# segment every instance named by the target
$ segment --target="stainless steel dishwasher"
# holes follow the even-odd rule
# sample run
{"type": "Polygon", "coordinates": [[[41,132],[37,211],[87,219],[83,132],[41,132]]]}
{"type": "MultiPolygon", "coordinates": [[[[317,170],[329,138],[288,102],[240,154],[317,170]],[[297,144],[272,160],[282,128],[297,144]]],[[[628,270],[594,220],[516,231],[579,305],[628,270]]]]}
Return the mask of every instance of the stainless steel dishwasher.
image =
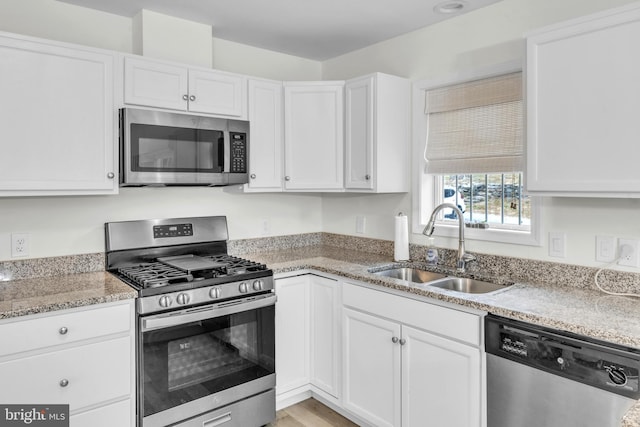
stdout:
{"type": "Polygon", "coordinates": [[[640,351],[568,333],[541,327],[492,315],[485,317],[485,346],[487,354],[487,427],[620,427],[623,414],[640,398],[638,378],[640,366],[640,351]]]}

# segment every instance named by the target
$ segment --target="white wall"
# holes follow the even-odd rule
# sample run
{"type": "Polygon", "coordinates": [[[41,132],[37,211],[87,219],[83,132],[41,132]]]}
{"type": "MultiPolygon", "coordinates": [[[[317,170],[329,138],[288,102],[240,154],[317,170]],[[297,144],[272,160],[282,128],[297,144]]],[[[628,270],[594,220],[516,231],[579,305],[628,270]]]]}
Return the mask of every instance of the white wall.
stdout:
{"type": "MultiPolygon", "coordinates": [[[[202,215],[228,215],[230,239],[314,232],[322,231],[321,195],[269,194],[242,194],[230,192],[231,188],[125,188],[116,196],[0,198],[0,260],[11,260],[10,235],[14,232],[25,232],[31,235],[30,258],[99,252],[104,251],[104,223],[110,221],[202,215]],[[268,224],[266,234],[263,224],[265,220],[268,224]]],[[[0,31],[4,31],[130,53],[132,52],[132,19],[58,2],[53,0],[1,0],[0,5],[0,31]]],[[[316,80],[320,78],[321,66],[319,62],[213,39],[213,67],[265,78],[301,80],[316,80]]]]}
{"type": "MultiPolygon", "coordinates": [[[[629,0],[504,0],[490,6],[384,42],[323,62],[323,79],[345,79],[376,71],[405,76],[415,81],[437,79],[471,68],[479,68],[512,61],[522,60],[524,56],[523,34],[543,26],[629,3],[629,0]]],[[[640,225],[637,220],[640,206],[640,200],[567,198],[545,198],[543,213],[543,247],[533,247],[472,241],[467,240],[467,248],[473,251],[587,265],[599,265],[595,261],[595,236],[601,234],[640,239],[640,225]],[[549,257],[546,236],[552,231],[567,233],[567,257],[563,259],[549,257]]],[[[324,196],[323,201],[324,231],[355,235],[355,217],[361,215],[366,217],[367,225],[365,236],[393,240],[393,217],[400,211],[412,213],[412,197],[399,195],[373,195],[357,197],[324,196]]],[[[455,248],[458,242],[437,237],[437,245],[455,248]]],[[[423,235],[414,233],[409,239],[415,243],[427,243],[423,235]]]]}
{"type": "MultiPolygon", "coordinates": [[[[287,194],[245,195],[214,188],[149,188],[145,189],[123,189],[118,196],[61,198],[0,198],[0,260],[10,260],[9,241],[11,232],[28,232],[32,234],[31,258],[103,251],[104,247],[102,226],[105,221],[176,216],[224,214],[229,216],[231,239],[262,236],[263,218],[270,223],[269,235],[323,231],[355,235],[355,217],[362,214],[367,220],[365,236],[392,240],[393,236],[393,216],[400,211],[411,213],[412,194],[390,195],[301,195],[287,194]]],[[[344,79],[376,71],[400,75],[416,80],[438,78],[470,66],[477,67],[523,58],[521,35],[534,28],[631,2],[627,0],[504,0],[491,6],[367,48],[321,63],[217,39],[213,39],[213,68],[262,77],[289,80],[344,79]]],[[[546,248],[468,242],[469,250],[589,265],[594,264],[595,234],[604,234],[640,238],[640,227],[635,220],[640,204],[639,200],[560,199],[546,199],[543,217],[545,231],[563,231],[567,233],[567,259],[548,258],[546,248]]],[[[132,53],[132,19],[122,17],[50,0],[1,0],[0,5],[0,30],[132,53]]],[[[425,243],[421,235],[412,235],[412,242],[425,243]]],[[[454,247],[454,242],[439,241],[438,244],[454,247]]]]}

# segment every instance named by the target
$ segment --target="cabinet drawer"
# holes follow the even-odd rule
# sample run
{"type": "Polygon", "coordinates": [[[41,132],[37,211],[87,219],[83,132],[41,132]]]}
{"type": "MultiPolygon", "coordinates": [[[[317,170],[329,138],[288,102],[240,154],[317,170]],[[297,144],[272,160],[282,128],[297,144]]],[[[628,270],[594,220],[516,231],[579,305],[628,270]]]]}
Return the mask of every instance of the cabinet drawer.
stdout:
{"type": "Polygon", "coordinates": [[[132,424],[132,408],[131,399],[122,401],[101,407],[75,415],[70,417],[70,427],[130,427],[132,424]]]}
{"type": "Polygon", "coordinates": [[[480,319],[478,315],[407,298],[351,284],[345,284],[343,291],[343,304],[364,311],[409,325],[476,346],[480,345],[480,319]]]}
{"type": "Polygon", "coordinates": [[[127,336],[121,338],[85,345],[48,353],[17,359],[0,364],[0,376],[3,386],[0,390],[0,402],[17,404],[32,403],[70,404],[70,411],[109,400],[131,395],[131,338],[127,336]],[[69,381],[66,386],[60,386],[63,380],[69,381]]]}
{"type": "Polygon", "coordinates": [[[130,330],[132,322],[132,315],[130,304],[122,304],[113,306],[103,307],[71,312],[65,311],[41,317],[0,324],[0,333],[2,337],[2,345],[0,349],[0,356],[4,356],[51,346],[76,342],[82,340],[118,333],[126,332],[130,330]]]}

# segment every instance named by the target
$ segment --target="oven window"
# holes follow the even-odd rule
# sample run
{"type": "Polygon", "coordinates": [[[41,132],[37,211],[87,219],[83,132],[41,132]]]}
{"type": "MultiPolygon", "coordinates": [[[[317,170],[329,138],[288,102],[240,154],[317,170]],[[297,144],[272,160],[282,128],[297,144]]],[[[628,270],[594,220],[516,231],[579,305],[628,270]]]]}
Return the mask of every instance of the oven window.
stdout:
{"type": "Polygon", "coordinates": [[[139,124],[131,124],[131,163],[133,171],[148,172],[200,172],[215,173],[222,172],[224,165],[224,138],[223,131],[203,130],[164,126],[139,124]]]}
{"type": "Polygon", "coordinates": [[[230,388],[275,373],[274,305],[253,310],[143,333],[140,347],[141,355],[140,382],[142,388],[144,417],[230,388]]]}

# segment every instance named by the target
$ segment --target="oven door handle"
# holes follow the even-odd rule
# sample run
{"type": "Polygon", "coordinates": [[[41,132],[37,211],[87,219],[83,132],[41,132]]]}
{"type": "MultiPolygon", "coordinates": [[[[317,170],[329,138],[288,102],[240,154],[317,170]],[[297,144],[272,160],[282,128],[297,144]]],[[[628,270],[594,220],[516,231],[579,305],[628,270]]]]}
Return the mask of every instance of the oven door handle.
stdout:
{"type": "Polygon", "coordinates": [[[147,318],[142,319],[141,332],[170,327],[203,320],[215,318],[223,316],[265,307],[275,305],[277,299],[276,295],[270,295],[259,299],[248,301],[244,300],[234,301],[171,313],[165,313],[147,318]]]}

